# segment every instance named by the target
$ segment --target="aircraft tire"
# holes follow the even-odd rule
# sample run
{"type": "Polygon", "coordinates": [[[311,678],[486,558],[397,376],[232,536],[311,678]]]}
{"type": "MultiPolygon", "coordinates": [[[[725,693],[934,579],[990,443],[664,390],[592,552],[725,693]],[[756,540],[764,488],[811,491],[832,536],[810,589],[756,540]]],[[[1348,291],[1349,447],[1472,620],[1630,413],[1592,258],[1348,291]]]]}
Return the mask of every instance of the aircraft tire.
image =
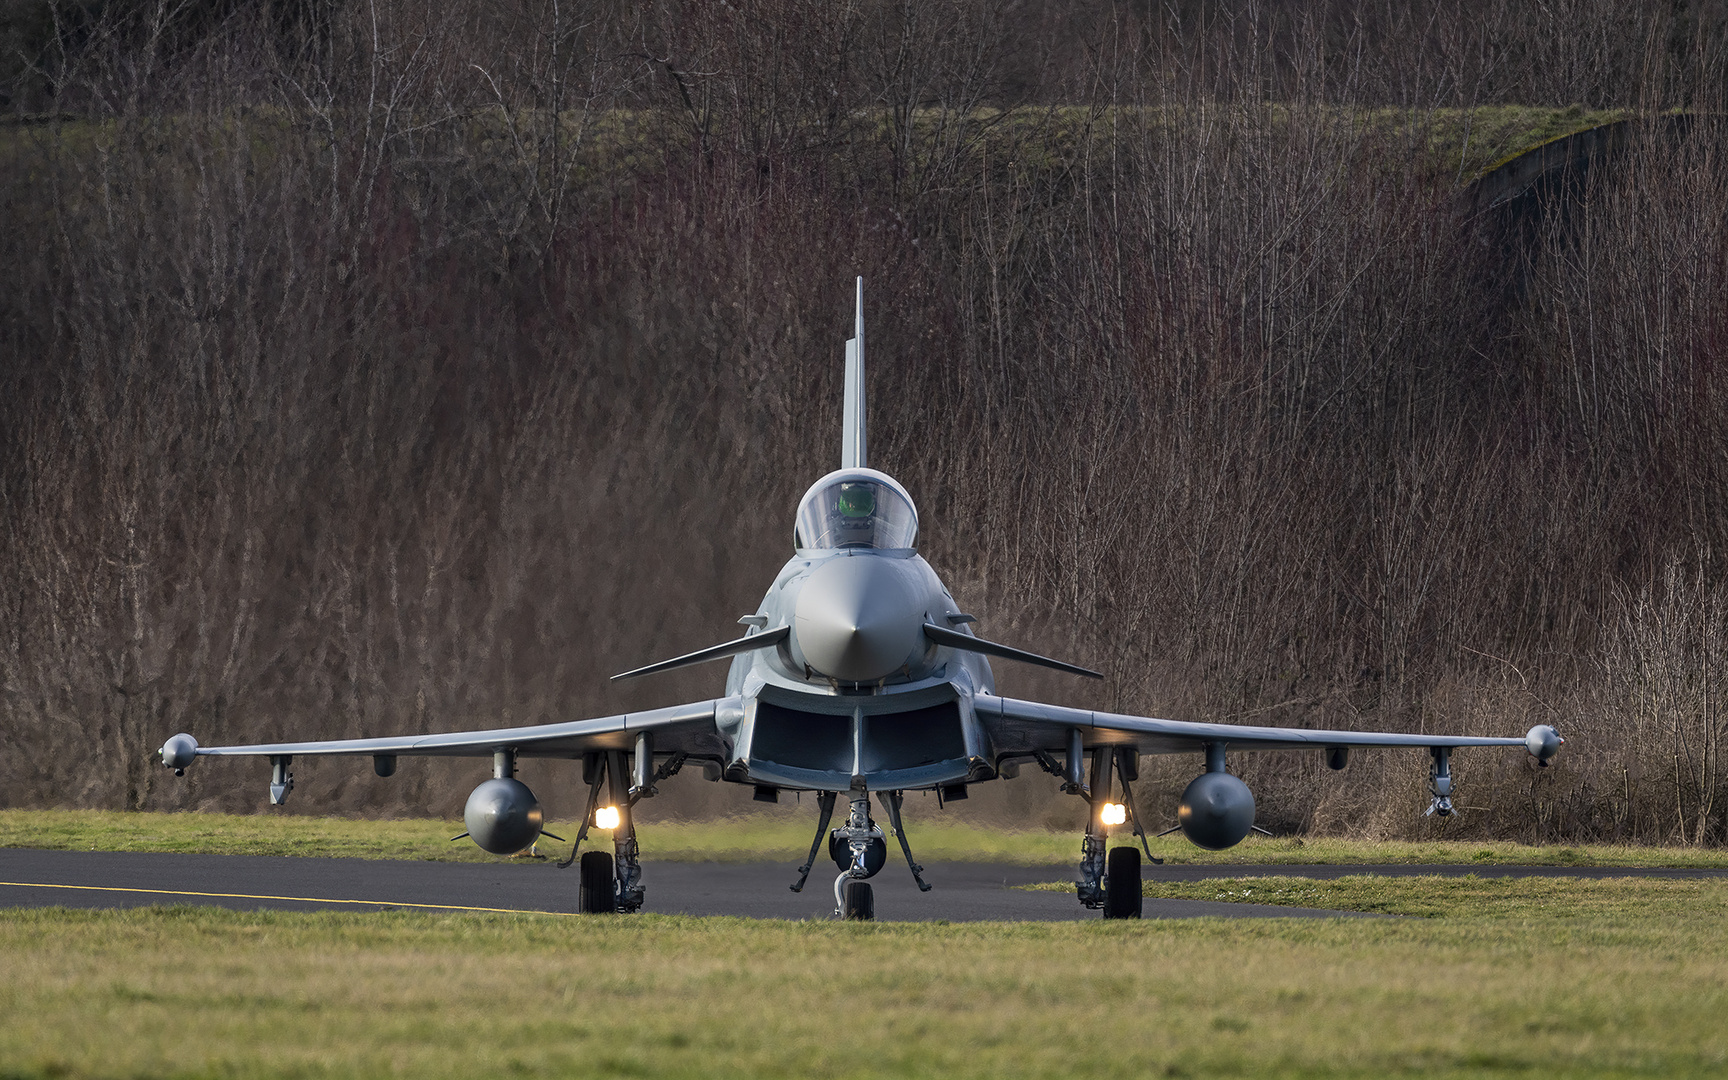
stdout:
{"type": "Polygon", "coordinates": [[[1143,902],[1141,883],[1141,852],[1135,847],[1119,847],[1110,850],[1107,856],[1103,917],[1107,919],[1138,919],[1142,918],[1143,902]]]}
{"type": "Polygon", "coordinates": [[[590,851],[582,855],[579,864],[580,881],[579,886],[579,913],[617,913],[617,901],[615,888],[613,855],[602,851],[590,851]]]}
{"type": "Polygon", "coordinates": [[[864,881],[849,881],[845,888],[845,904],[844,919],[851,921],[875,921],[875,912],[872,886],[864,881]]]}

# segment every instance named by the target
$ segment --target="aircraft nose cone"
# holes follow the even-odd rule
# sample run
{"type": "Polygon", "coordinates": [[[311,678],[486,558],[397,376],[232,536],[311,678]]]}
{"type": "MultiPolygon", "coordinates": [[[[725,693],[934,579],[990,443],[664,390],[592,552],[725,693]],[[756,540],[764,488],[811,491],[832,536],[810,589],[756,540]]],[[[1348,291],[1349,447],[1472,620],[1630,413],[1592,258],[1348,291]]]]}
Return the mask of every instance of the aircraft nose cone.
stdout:
{"type": "Polygon", "coordinates": [[[895,561],[877,556],[836,557],[818,567],[803,584],[794,609],[794,631],[805,662],[815,671],[845,682],[869,682],[888,676],[903,667],[922,642],[924,604],[895,561]]]}

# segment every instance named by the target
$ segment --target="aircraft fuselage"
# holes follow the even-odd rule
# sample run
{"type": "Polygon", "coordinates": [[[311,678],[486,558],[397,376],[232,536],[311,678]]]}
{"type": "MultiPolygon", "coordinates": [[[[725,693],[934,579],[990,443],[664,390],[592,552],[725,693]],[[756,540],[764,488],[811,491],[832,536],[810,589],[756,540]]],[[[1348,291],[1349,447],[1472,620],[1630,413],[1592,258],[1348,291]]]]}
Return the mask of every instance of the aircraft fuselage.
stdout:
{"type": "MultiPolygon", "coordinates": [[[[859,545],[834,548],[802,548],[782,568],[754,614],[746,617],[752,636],[789,628],[777,645],[746,652],[732,660],[725,693],[740,702],[736,714],[719,719],[732,748],[722,773],[726,780],[797,789],[843,791],[863,786],[871,790],[922,788],[992,778],[992,752],[972,713],[972,694],[995,691],[989,664],[982,656],[937,644],[924,631],[928,624],[969,635],[968,621],[934,570],[910,547],[882,548],[859,545]]],[[[856,469],[830,475],[814,487],[806,502],[844,482],[894,483],[880,473],[856,469]]]]}

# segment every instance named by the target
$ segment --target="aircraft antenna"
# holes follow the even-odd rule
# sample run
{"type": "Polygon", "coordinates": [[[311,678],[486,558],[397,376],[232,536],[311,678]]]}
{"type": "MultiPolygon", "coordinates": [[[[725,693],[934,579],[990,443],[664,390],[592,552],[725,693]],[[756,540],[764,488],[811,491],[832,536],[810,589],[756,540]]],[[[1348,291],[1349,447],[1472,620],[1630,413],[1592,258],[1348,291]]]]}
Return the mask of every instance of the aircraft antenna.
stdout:
{"type": "Polygon", "coordinates": [[[854,337],[847,342],[846,349],[843,426],[842,469],[867,468],[867,457],[865,425],[864,362],[864,337],[862,276],[857,278],[857,292],[854,337]]]}

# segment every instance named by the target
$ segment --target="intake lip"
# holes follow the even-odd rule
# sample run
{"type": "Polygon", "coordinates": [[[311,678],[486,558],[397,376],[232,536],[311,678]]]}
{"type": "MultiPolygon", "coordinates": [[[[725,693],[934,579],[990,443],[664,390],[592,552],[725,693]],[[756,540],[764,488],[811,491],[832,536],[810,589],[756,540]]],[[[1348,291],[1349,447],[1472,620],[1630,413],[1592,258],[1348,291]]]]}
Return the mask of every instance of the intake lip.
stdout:
{"type": "Polygon", "coordinates": [[[904,667],[923,643],[924,603],[897,561],[872,554],[834,557],[815,569],[802,585],[794,610],[794,632],[804,660],[814,671],[844,682],[868,682],[882,679],[904,667]]]}

